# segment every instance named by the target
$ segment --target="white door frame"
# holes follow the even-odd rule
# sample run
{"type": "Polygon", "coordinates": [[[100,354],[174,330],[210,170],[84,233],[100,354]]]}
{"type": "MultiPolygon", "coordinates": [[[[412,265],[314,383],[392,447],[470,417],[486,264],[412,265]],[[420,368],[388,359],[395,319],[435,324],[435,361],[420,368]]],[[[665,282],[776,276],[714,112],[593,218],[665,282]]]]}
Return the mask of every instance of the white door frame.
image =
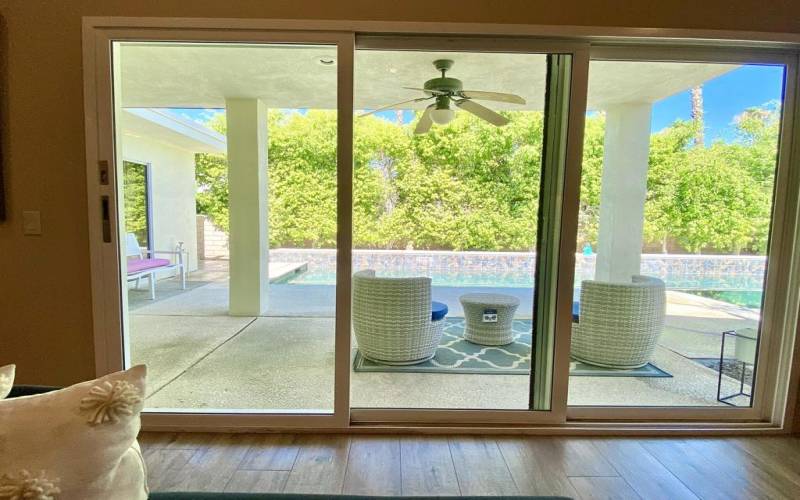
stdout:
{"type": "MultiPolygon", "coordinates": [[[[569,332],[571,319],[573,254],[561,252],[558,267],[558,281],[559,293],[556,298],[552,371],[553,375],[549,410],[511,409],[438,409],[416,408],[352,408],[352,422],[362,425],[372,423],[422,424],[426,423],[472,425],[511,425],[562,424],[566,419],[566,381],[554,373],[569,373],[569,332]],[[566,269],[570,279],[561,279],[566,269]]],[[[565,99],[569,101],[570,116],[565,117],[567,124],[565,133],[566,151],[563,155],[553,152],[549,154],[558,156],[559,166],[579,177],[583,138],[583,129],[586,94],[586,68],[588,67],[589,45],[584,42],[514,38],[481,38],[457,36],[438,37],[378,36],[357,36],[355,50],[420,50],[436,52],[493,52],[502,53],[557,54],[570,56],[572,69],[568,84],[571,91],[565,99]]],[[[562,229],[559,241],[562,248],[574,248],[575,231],[562,229]]],[[[577,205],[577,191],[568,191],[561,203],[573,198],[577,205]]],[[[536,308],[538,304],[523,304],[523,307],[536,308]]]]}
{"type": "MultiPolygon", "coordinates": [[[[773,227],[768,281],[770,292],[765,295],[765,328],[774,331],[760,353],[755,408],[566,408],[567,380],[563,359],[568,359],[569,329],[558,319],[553,408],[547,419],[540,416],[508,417],[505,412],[457,411],[409,412],[396,429],[419,428],[424,422],[441,431],[469,426],[475,430],[505,432],[653,433],[672,432],[781,432],[791,423],[798,386],[800,346],[795,345],[800,270],[797,192],[800,185],[800,142],[791,131],[800,129],[797,68],[800,36],[793,34],[751,33],[698,30],[662,30],[479,24],[163,18],[86,17],[83,28],[84,80],[88,207],[96,369],[98,376],[124,367],[122,350],[119,258],[114,177],[115,160],[110,47],[111,40],[174,40],[273,43],[338,43],[339,67],[352,65],[356,33],[448,34],[466,47],[484,45],[488,39],[469,40],[462,36],[529,37],[533,40],[507,40],[508,44],[538,45],[540,52],[550,47],[573,46],[573,91],[585,95],[589,53],[582,49],[575,53],[576,42],[593,43],[592,56],[602,54],[602,45],[617,42],[645,45],[684,42],[683,46],[662,49],[675,60],[687,60],[680,54],[703,54],[703,61],[715,60],[716,48],[689,46],[699,44],[740,48],[727,50],[728,54],[746,54],[748,63],[762,57],[784,57],[787,65],[787,86],[773,227]],[[776,381],[774,391],[762,385],[776,381]],[[611,418],[623,423],[600,422],[611,418]],[[585,61],[584,70],[576,62],[585,61]]],[[[255,414],[208,412],[203,414],[157,413],[144,415],[144,426],[154,429],[259,429],[272,428],[357,429],[361,422],[391,422],[401,415],[389,410],[349,410],[350,276],[352,239],[352,215],[339,210],[337,244],[336,390],[333,415],[255,414]]],[[[340,111],[352,109],[353,73],[339,70],[338,200],[351,206],[352,150],[352,114],[340,111]]],[[[574,226],[569,218],[577,215],[577,191],[580,180],[580,147],[573,142],[570,150],[573,157],[566,170],[562,229],[574,247],[574,226]]],[[[559,294],[572,284],[572,272],[566,268],[568,241],[561,240],[559,294]]],[[[570,108],[571,127],[583,122],[584,108],[570,108]]],[[[660,47],[641,48],[654,54],[660,47]]],[[[559,305],[558,318],[567,316],[559,305]]],[[[638,49],[628,45],[632,55],[638,49]]]]}
{"type": "Polygon", "coordinates": [[[335,336],[334,397],[334,413],[316,414],[309,412],[280,411],[265,413],[205,410],[201,413],[187,413],[172,411],[143,413],[143,425],[155,428],[163,426],[221,428],[228,426],[264,428],[286,427],[341,428],[349,425],[350,281],[352,234],[350,210],[352,203],[352,132],[354,35],[350,33],[258,30],[254,31],[226,31],[195,29],[155,29],[115,28],[101,29],[84,25],[84,45],[87,178],[89,200],[100,200],[101,210],[93,201],[89,202],[90,246],[92,274],[96,372],[100,375],[123,369],[129,362],[123,331],[125,322],[120,266],[120,237],[118,233],[117,214],[116,163],[120,161],[119,152],[115,150],[114,95],[112,42],[129,40],[177,40],[191,42],[242,42],[272,44],[323,44],[337,46],[337,96],[338,122],[337,145],[337,283],[335,336]]]}
{"type": "Polygon", "coordinates": [[[753,403],[751,407],[639,407],[593,406],[570,406],[567,413],[569,420],[651,420],[672,419],[702,421],[730,420],[735,421],[770,421],[775,413],[775,405],[786,405],[780,393],[770,382],[780,379],[789,381],[791,356],[786,357],[785,341],[794,336],[781,334],[792,331],[797,323],[798,295],[791,283],[797,283],[797,277],[792,275],[800,261],[796,252],[798,235],[793,227],[797,222],[797,198],[796,193],[800,192],[800,180],[797,175],[797,157],[792,151],[797,145],[796,133],[798,77],[798,56],[796,52],[784,50],[755,50],[746,48],[664,47],[619,45],[597,45],[591,49],[591,60],[683,62],[780,65],[785,67],[785,87],[780,139],[774,183],[775,187],[769,245],[767,255],[768,265],[764,288],[764,300],[759,347],[757,357],[753,403]]]}

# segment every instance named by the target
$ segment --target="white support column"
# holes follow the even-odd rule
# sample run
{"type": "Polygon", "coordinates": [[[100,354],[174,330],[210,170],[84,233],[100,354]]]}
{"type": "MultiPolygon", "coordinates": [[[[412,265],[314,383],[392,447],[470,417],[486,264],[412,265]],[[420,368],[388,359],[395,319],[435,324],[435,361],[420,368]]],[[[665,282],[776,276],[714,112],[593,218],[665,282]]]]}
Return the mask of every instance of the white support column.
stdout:
{"type": "Polygon", "coordinates": [[[602,281],[619,282],[629,282],[632,275],[639,274],[643,236],[644,205],[646,197],[651,116],[651,103],[632,103],[613,106],[606,109],[604,156],[601,190],[599,230],[595,279],[602,281]]]}
{"type": "Polygon", "coordinates": [[[230,266],[229,313],[233,315],[254,316],[263,314],[267,309],[268,279],[268,257],[267,144],[267,107],[258,99],[226,99],[227,145],[229,195],[229,242],[230,266]]]}

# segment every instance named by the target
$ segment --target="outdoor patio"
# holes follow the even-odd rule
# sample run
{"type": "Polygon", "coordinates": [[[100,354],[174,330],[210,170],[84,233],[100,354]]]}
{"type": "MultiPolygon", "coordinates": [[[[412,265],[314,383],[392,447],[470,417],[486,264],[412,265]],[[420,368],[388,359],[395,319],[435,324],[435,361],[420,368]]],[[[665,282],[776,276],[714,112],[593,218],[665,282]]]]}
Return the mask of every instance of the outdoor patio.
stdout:
{"type": "MultiPolygon", "coordinates": [[[[270,284],[267,313],[261,316],[229,316],[228,311],[228,276],[226,260],[201,260],[199,270],[190,274],[187,289],[182,291],[176,279],[159,280],[156,301],[149,301],[146,289],[129,291],[131,359],[135,363],[148,363],[150,386],[147,404],[149,408],[212,409],[331,410],[333,402],[334,324],[334,287],[329,285],[270,284]]],[[[756,326],[758,317],[753,310],[682,292],[667,291],[667,323],[651,363],[672,377],[570,376],[569,403],[574,405],[717,406],[717,372],[691,358],[719,358],[721,331],[756,326]]],[[[528,406],[529,377],[524,375],[441,373],[380,373],[352,371],[351,399],[353,407],[404,407],[427,408],[522,409],[528,406]]],[[[433,287],[433,299],[449,303],[448,319],[463,316],[456,298],[474,288],[433,287]]],[[[523,293],[517,319],[530,318],[531,292],[523,293]]],[[[724,377],[723,392],[736,392],[738,381],[724,377]]]]}
{"type": "MultiPolygon", "coordinates": [[[[126,230],[138,238],[129,257],[143,257],[136,247],[159,251],[182,250],[189,275],[185,291],[175,279],[160,280],[154,302],[146,290],[131,290],[125,322],[130,360],[150,365],[150,408],[330,411],[333,404],[334,340],[338,157],[335,46],[118,43],[121,153],[132,167],[126,178],[126,230]]],[[[456,363],[425,372],[364,366],[353,356],[351,403],[356,407],[513,409],[528,407],[533,284],[535,233],[541,168],[548,60],[544,54],[369,50],[358,51],[354,87],[353,226],[354,270],[375,269],[380,276],[431,276],[433,300],[448,304],[445,338],[475,352],[453,350],[461,361],[486,355],[479,346],[465,344],[460,295],[476,292],[501,293],[519,298],[512,346],[491,353],[518,359],[512,367],[494,365],[468,374],[456,363]],[[461,110],[435,126],[418,127],[429,108],[411,87],[432,77],[432,62],[447,58],[459,79],[512,97],[491,101],[490,115],[461,110]],[[361,116],[402,98],[410,99],[387,107],[390,116],[361,116]]],[[[718,361],[723,331],[757,326],[759,314],[752,300],[741,307],[699,294],[750,293],[760,300],[766,258],[755,234],[720,243],[691,228],[720,225],[703,220],[662,221],[647,211],[648,185],[668,168],[651,168],[652,141],[665,135],[652,128],[655,104],[738,70],[738,64],[592,61],[587,97],[584,163],[603,189],[580,203],[576,284],[588,278],[605,283],[628,283],[640,273],[666,282],[667,318],[655,351],[644,371],[603,371],[578,362],[571,367],[569,402],[576,405],[717,406],[718,361]],[[645,256],[657,242],[663,254],[645,256]],[[647,227],[655,220],[668,229],[647,227]]],[[[680,145],[669,136],[669,151],[694,152],[691,160],[669,156],[677,164],[720,163],[701,142],[680,145]]],[[[738,380],[724,377],[723,395],[739,391],[738,380]]],[[[623,338],[618,328],[591,346],[623,338]]],[[[765,170],[731,164],[736,173],[765,170]]],[[[747,184],[768,187],[771,177],[747,184]]],[[[663,203],[676,197],[667,192],[658,195],[663,203]]],[[[769,125],[767,108],[756,115],[769,125]]],[[[707,193],[699,197],[701,208],[709,204],[707,193]]],[[[131,278],[123,258],[122,275],[131,278]]],[[[636,311],[627,318],[649,317],[636,311]]]]}

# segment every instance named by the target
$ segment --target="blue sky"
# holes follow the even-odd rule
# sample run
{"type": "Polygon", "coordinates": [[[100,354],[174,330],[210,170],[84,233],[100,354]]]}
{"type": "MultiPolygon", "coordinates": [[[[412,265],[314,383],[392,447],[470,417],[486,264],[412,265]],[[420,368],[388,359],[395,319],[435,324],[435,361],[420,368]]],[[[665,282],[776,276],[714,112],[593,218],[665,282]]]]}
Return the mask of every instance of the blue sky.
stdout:
{"type": "MultiPolygon", "coordinates": [[[[705,130],[707,143],[716,139],[731,140],[734,135],[733,119],[748,108],[765,104],[771,101],[782,101],[783,67],[750,65],[741,67],[705,83],[703,87],[705,130]]],[[[690,119],[691,99],[689,90],[656,102],[653,108],[651,131],[656,132],[669,125],[677,119],[690,119]]]]}
{"type": "MultiPolygon", "coordinates": [[[[734,118],[748,108],[782,100],[782,88],[783,68],[774,66],[747,65],[704,83],[703,90],[706,133],[706,139],[708,143],[718,139],[729,141],[735,137],[734,118]]],[[[677,119],[690,119],[691,101],[690,93],[688,90],[654,103],[651,125],[651,131],[656,132],[668,126],[677,119]]],[[[223,111],[215,109],[174,109],[173,112],[187,119],[203,123],[214,115],[223,111]]],[[[391,110],[376,115],[391,121],[396,121],[395,111],[391,110]]],[[[413,118],[413,111],[404,111],[404,121],[408,124],[413,118]]]]}

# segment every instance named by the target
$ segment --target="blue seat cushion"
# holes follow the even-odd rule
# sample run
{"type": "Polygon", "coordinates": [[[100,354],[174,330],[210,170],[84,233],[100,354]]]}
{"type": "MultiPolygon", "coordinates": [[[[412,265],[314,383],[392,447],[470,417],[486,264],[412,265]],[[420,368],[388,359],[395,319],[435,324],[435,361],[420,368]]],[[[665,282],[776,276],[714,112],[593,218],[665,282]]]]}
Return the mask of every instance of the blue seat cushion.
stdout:
{"type": "Polygon", "coordinates": [[[432,321],[438,321],[444,318],[448,312],[448,308],[446,304],[436,301],[432,301],[431,311],[431,317],[432,321]]]}

